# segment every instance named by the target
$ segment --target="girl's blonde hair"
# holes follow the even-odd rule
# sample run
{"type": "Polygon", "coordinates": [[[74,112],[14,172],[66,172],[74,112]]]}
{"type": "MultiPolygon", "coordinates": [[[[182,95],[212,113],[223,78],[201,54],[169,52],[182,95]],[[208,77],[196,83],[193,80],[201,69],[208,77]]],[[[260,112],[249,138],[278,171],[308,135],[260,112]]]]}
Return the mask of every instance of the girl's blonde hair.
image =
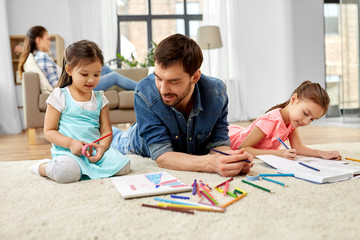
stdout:
{"type": "Polygon", "coordinates": [[[323,115],[327,113],[329,104],[330,104],[330,99],[326,91],[317,83],[312,83],[312,82],[308,80],[303,82],[300,86],[296,88],[289,99],[285,102],[281,104],[279,104],[273,107],[266,111],[266,113],[277,108],[283,108],[287,106],[290,102],[291,97],[295,94],[297,94],[298,99],[304,99],[309,100],[321,106],[324,110],[324,111],[323,115]]]}
{"type": "Polygon", "coordinates": [[[96,43],[86,40],[82,40],[72,44],[66,48],[63,60],[62,72],[59,80],[57,86],[58,87],[62,88],[72,84],[72,76],[68,75],[66,71],[66,65],[73,69],[79,64],[86,65],[98,61],[100,62],[103,67],[104,63],[104,58],[102,52],[96,43]]]}

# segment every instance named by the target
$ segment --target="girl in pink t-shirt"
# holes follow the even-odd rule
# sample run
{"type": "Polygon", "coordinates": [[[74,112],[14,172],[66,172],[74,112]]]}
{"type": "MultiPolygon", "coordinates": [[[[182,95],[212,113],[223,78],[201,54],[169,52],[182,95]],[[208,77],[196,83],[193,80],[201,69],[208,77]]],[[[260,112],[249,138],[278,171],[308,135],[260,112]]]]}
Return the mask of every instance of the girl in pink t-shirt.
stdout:
{"type": "Polygon", "coordinates": [[[302,144],[297,127],[309,125],[313,120],[321,118],[327,112],[330,101],[328,94],[318,83],[313,83],[310,81],[305,81],[299,87],[295,89],[290,99],[283,103],[275,106],[268,110],[265,114],[254,121],[249,127],[245,128],[234,125],[229,125],[229,135],[231,142],[231,148],[235,150],[243,148],[249,153],[253,155],[271,154],[290,159],[295,159],[296,155],[301,155],[340,160],[341,156],[338,151],[324,151],[312,149],[302,144]],[[281,143],[278,138],[283,142],[289,140],[291,148],[287,149],[280,149],[281,143]]]}

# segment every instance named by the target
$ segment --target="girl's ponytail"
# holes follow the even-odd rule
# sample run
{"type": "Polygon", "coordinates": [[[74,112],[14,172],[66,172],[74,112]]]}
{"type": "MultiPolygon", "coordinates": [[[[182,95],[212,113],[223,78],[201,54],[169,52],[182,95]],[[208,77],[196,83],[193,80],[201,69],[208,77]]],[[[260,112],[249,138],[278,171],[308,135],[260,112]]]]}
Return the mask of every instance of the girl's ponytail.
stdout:
{"type": "MultiPolygon", "coordinates": [[[[316,83],[312,83],[311,81],[307,80],[302,83],[299,87],[297,87],[291,95],[297,94],[298,98],[301,99],[306,99],[311,101],[321,106],[324,110],[324,114],[328,111],[328,107],[330,103],[330,99],[326,91],[322,88],[320,84],[316,83]]],[[[289,104],[291,96],[287,101],[281,104],[279,104],[273,107],[266,111],[267,112],[268,112],[277,108],[283,108],[285,107],[289,104]]]]}

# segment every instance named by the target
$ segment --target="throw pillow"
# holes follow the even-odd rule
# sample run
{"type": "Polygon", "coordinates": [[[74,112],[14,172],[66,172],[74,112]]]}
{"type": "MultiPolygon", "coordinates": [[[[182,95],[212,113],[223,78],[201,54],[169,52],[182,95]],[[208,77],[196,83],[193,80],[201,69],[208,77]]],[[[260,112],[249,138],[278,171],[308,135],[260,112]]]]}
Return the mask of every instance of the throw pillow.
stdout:
{"type": "Polygon", "coordinates": [[[24,71],[27,72],[34,72],[39,74],[40,82],[40,90],[42,94],[45,93],[51,93],[53,90],[53,88],[44,74],[40,69],[36,62],[36,61],[32,53],[29,53],[28,57],[24,64],[24,71]]]}

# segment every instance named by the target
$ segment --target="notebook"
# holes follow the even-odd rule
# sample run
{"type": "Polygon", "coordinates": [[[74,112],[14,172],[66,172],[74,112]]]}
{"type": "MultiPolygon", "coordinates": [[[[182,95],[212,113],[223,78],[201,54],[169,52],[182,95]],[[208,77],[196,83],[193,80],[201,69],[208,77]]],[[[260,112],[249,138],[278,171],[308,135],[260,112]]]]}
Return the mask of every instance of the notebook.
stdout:
{"type": "Polygon", "coordinates": [[[157,172],[135,175],[131,175],[115,177],[111,178],[113,183],[124,199],[134,198],[141,197],[166,194],[184,192],[192,190],[192,187],[184,183],[175,177],[164,171],[157,172]]]}
{"type": "Polygon", "coordinates": [[[345,162],[329,160],[325,160],[318,158],[302,158],[295,161],[280,157],[272,155],[260,155],[255,156],[271,166],[275,168],[281,173],[292,173],[297,178],[303,179],[311,182],[318,183],[326,183],[340,181],[350,179],[356,175],[360,174],[360,167],[346,165],[345,162]],[[304,163],[309,166],[321,170],[319,171],[315,171],[298,163],[300,162],[304,163]]]}

